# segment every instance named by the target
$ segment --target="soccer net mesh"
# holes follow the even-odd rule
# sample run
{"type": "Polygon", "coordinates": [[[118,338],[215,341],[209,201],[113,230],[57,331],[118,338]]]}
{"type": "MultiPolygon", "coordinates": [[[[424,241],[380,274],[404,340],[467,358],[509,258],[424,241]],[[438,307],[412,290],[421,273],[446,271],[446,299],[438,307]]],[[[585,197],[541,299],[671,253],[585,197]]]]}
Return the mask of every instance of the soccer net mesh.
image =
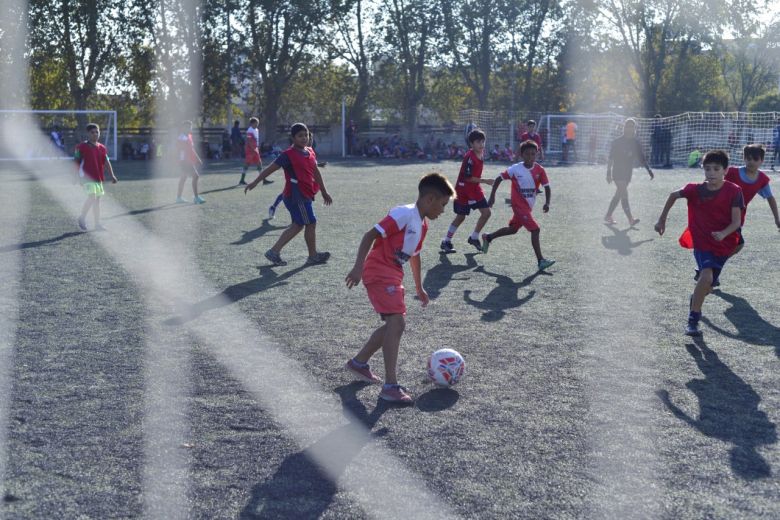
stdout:
{"type": "MultiPolygon", "coordinates": [[[[637,135],[652,166],[686,166],[690,153],[697,149],[702,153],[712,149],[724,149],[735,158],[740,156],[742,147],[747,144],[762,143],[767,147],[767,160],[771,160],[776,148],[780,147],[780,112],[749,113],[745,112],[687,112],[675,116],[656,118],[634,118],[637,123],[637,135]]],[[[465,126],[471,122],[486,131],[489,143],[510,144],[515,150],[526,121],[533,118],[537,123],[537,130],[541,137],[546,161],[566,163],[603,163],[607,161],[611,142],[622,134],[626,116],[614,113],[586,114],[552,114],[514,113],[499,111],[464,110],[460,113],[459,122],[465,126]]]]}
{"type": "MultiPolygon", "coordinates": [[[[98,125],[101,133],[99,141],[107,147],[110,159],[117,160],[117,116],[115,111],[91,110],[82,111],[52,110],[0,110],[0,122],[4,128],[8,122],[13,129],[13,119],[23,117],[32,118],[36,123],[36,132],[24,138],[25,146],[24,150],[10,150],[0,145],[0,160],[11,160],[20,156],[32,160],[68,159],[73,157],[75,145],[87,139],[85,127],[90,122],[98,125]]],[[[27,128],[24,124],[20,128],[27,128]]]]}

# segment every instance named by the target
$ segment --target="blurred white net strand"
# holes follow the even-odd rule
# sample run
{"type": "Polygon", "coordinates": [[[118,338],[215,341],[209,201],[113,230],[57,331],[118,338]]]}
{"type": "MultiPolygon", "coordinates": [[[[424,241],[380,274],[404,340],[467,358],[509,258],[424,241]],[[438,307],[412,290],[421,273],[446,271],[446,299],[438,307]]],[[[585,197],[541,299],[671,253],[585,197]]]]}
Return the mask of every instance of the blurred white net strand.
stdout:
{"type": "MultiPolygon", "coordinates": [[[[280,352],[272,339],[265,335],[202,275],[186,244],[169,244],[169,236],[159,236],[130,216],[112,221],[110,232],[90,234],[90,238],[110,254],[135,282],[151,308],[163,307],[180,315],[182,324],[178,335],[191,336],[229,371],[274,419],[332,481],[355,498],[370,516],[378,518],[457,518],[442,500],[427,490],[426,484],[376,441],[366,427],[342,407],[333,395],[310,381],[310,375],[297,367],[297,363],[280,352]],[[195,302],[207,299],[221,300],[207,321],[188,319],[192,305],[180,302],[195,302]]],[[[174,334],[163,329],[158,317],[148,317],[150,331],[145,364],[147,373],[145,433],[145,463],[143,487],[145,515],[172,519],[188,517],[189,460],[184,443],[188,436],[187,410],[190,342],[174,339],[175,344],[166,344],[174,334]]],[[[26,135],[41,135],[42,129],[30,113],[20,112],[3,121],[3,148],[16,153],[17,165],[37,178],[50,197],[60,203],[75,224],[83,199],[83,191],[70,183],[73,165],[63,161],[33,164],[18,150],[23,150],[26,135]]],[[[10,398],[13,337],[17,322],[12,312],[5,313],[0,348],[0,478],[6,475],[8,411],[10,398]]],[[[1,80],[7,89],[19,89],[27,76],[27,66],[22,54],[24,34],[18,34],[19,46],[5,65],[1,80]]],[[[2,299],[14,306],[19,269],[4,261],[3,276],[13,276],[17,283],[3,285],[2,299]]],[[[196,103],[183,107],[167,100],[160,118],[199,113],[196,103]]],[[[108,192],[101,202],[104,216],[128,214],[128,210],[116,202],[108,192]]],[[[10,13],[25,13],[27,5],[23,0],[9,0],[4,17],[4,27],[14,24],[10,13]]],[[[17,197],[7,206],[16,217],[26,214],[25,197],[17,197]]],[[[24,99],[14,108],[26,110],[24,99]]],[[[196,4],[190,0],[186,8],[195,10],[196,4]]],[[[21,236],[9,238],[15,244],[21,236]]],[[[161,176],[165,166],[155,171],[161,176]]],[[[4,200],[13,192],[4,192],[4,200]]]]}

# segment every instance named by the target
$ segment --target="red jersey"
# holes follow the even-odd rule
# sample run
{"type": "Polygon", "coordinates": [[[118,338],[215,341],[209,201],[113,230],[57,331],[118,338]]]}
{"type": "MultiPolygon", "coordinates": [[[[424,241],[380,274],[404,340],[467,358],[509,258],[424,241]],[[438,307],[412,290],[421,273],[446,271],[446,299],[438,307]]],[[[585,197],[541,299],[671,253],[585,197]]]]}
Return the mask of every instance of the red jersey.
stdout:
{"type": "Polygon", "coordinates": [[[428,228],[428,221],[421,216],[418,209],[414,203],[393,208],[385,218],[374,227],[381,235],[375,242],[365,261],[362,276],[364,284],[381,283],[400,285],[403,279],[403,266],[411,257],[419,254],[428,228]]]}
{"type": "Polygon", "coordinates": [[[177,140],[177,144],[179,159],[180,162],[185,162],[194,165],[200,164],[198,159],[191,132],[186,134],[180,134],[177,140]]]}
{"type": "Polygon", "coordinates": [[[542,147],[541,135],[537,133],[532,133],[526,132],[522,134],[520,139],[521,143],[530,140],[535,141],[538,146],[540,151],[542,147]]]}
{"type": "Polygon", "coordinates": [[[719,256],[727,256],[732,254],[738,243],[739,237],[738,232],[734,232],[721,241],[716,241],[712,236],[712,232],[723,230],[731,224],[731,212],[733,207],[744,208],[742,190],[736,184],[726,181],[719,190],[715,191],[708,190],[705,183],[697,184],[692,183],[687,185],[679,192],[680,196],[687,199],[688,211],[688,225],[695,250],[707,251],[719,256]]]}
{"type": "Polygon", "coordinates": [[[462,162],[456,185],[456,200],[460,203],[465,205],[476,202],[485,198],[481,184],[477,183],[466,182],[466,179],[472,178],[481,179],[484,162],[473,150],[469,150],[465,155],[462,162]]]}
{"type": "Polygon", "coordinates": [[[297,149],[291,146],[277,157],[274,162],[283,168],[285,176],[285,183],[283,195],[286,199],[292,197],[294,193],[298,193],[304,198],[312,200],[319,188],[314,178],[314,174],[317,168],[316,154],[312,148],[307,147],[302,150],[297,149]]]}
{"type": "Polygon", "coordinates": [[[508,168],[507,170],[501,173],[501,179],[512,180],[511,200],[513,211],[530,212],[534,207],[537,191],[540,186],[549,186],[549,181],[547,177],[546,172],[542,166],[535,162],[529,170],[523,163],[517,163],[508,168]]]}
{"type": "Polygon", "coordinates": [[[76,145],[74,157],[79,164],[79,176],[90,182],[104,182],[104,168],[108,155],[106,147],[100,143],[93,145],[87,141],[76,145]]]}
{"type": "Polygon", "coordinates": [[[742,178],[741,173],[745,172],[744,167],[729,167],[724,180],[734,183],[742,189],[744,204],[744,208],[742,214],[742,223],[744,224],[747,206],[754,197],[768,186],[770,179],[765,173],[759,170],[756,181],[751,183],[746,182],[742,178]]]}

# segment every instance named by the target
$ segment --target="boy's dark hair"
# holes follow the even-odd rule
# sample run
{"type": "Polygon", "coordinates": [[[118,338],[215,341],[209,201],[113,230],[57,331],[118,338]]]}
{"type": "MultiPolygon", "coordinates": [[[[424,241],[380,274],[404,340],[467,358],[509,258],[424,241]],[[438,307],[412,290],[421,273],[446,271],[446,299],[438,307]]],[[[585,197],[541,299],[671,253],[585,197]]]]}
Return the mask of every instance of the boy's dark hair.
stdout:
{"type": "Polygon", "coordinates": [[[538,151],[538,146],[536,142],[532,140],[528,140],[524,141],[520,146],[519,150],[521,155],[523,154],[525,150],[532,148],[538,151]]]}
{"type": "Polygon", "coordinates": [[[306,131],[308,136],[308,130],[307,126],[303,123],[296,123],[292,125],[290,129],[290,133],[291,137],[293,137],[302,131],[306,131]]]}
{"type": "Polygon", "coordinates": [[[724,169],[728,169],[729,160],[729,156],[727,152],[723,150],[711,150],[704,154],[702,161],[702,166],[712,163],[720,164],[724,169]]]}
{"type": "Polygon", "coordinates": [[[447,178],[440,173],[434,172],[423,176],[418,185],[418,191],[420,198],[430,193],[435,193],[442,196],[452,197],[455,192],[451,184],[447,178]]]}
{"type": "Polygon", "coordinates": [[[85,128],[86,131],[88,132],[94,129],[95,129],[99,130],[99,126],[95,123],[88,123],[85,128]]]}
{"type": "Polygon", "coordinates": [[[250,125],[253,123],[255,123],[259,124],[259,119],[255,117],[251,117],[249,121],[250,125]]]}
{"type": "Polygon", "coordinates": [[[479,129],[473,129],[469,134],[467,139],[470,146],[474,141],[480,140],[483,140],[483,142],[486,138],[485,132],[479,129]]]}
{"type": "Polygon", "coordinates": [[[745,159],[750,158],[756,160],[764,160],[765,156],[765,146],[761,143],[756,144],[749,144],[743,147],[743,155],[745,159]]]}
{"type": "Polygon", "coordinates": [[[534,125],[534,126],[536,125],[536,121],[532,119],[531,119],[527,121],[527,125],[534,125]]]}

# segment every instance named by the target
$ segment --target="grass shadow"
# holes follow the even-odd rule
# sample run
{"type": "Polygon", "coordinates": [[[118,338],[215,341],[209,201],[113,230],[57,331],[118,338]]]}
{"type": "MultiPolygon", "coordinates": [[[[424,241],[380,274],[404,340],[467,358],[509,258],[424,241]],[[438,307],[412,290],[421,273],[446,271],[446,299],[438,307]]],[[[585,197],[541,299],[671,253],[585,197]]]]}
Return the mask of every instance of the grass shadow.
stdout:
{"type": "Polygon", "coordinates": [[[229,305],[252,295],[269,289],[287,284],[287,280],[309,266],[303,265],[280,274],[276,273],[271,266],[259,266],[260,276],[228,287],[221,292],[204,300],[188,306],[176,316],[168,319],[162,323],[171,326],[182,325],[197,318],[204,313],[216,309],[229,305]]]}
{"type": "Polygon", "coordinates": [[[247,231],[242,231],[243,234],[241,238],[236,241],[230,243],[230,245],[243,245],[249,243],[271,231],[280,229],[284,229],[289,226],[274,226],[270,224],[270,220],[264,219],[259,227],[253,230],[247,231]]]}
{"type": "Polygon", "coordinates": [[[284,459],[275,473],[269,480],[254,487],[249,501],[239,515],[240,519],[288,519],[319,518],[326,511],[338,489],[337,485],[312,457],[312,453],[327,457],[331,474],[341,475],[349,464],[370,441],[387,433],[386,428],[372,433],[372,429],[384,412],[393,406],[380,399],[370,414],[356,393],[370,384],[361,382],[354,382],[334,389],[340,398],[344,413],[350,423],[329,433],[304,450],[291,455],[284,459]]]}
{"type": "Polygon", "coordinates": [[[645,243],[652,242],[653,238],[634,242],[632,241],[628,234],[629,231],[637,228],[631,227],[622,230],[612,224],[606,224],[605,225],[613,232],[613,235],[602,236],[601,239],[603,247],[610,250],[615,250],[621,255],[626,256],[631,255],[633,249],[640,246],[645,243]]]}
{"type": "Polygon", "coordinates": [[[146,214],[158,211],[162,211],[185,207],[192,204],[171,203],[153,207],[133,210],[123,213],[111,216],[104,219],[105,220],[111,220],[128,216],[134,216],[146,214]]]}
{"type": "Polygon", "coordinates": [[[468,253],[464,255],[466,259],[466,265],[456,265],[451,262],[448,254],[440,252],[440,263],[435,265],[427,271],[423,282],[423,286],[431,299],[435,299],[440,295],[442,290],[453,280],[455,274],[473,269],[477,267],[475,257],[477,253],[468,253]]]}
{"type": "Polygon", "coordinates": [[[766,346],[774,346],[776,356],[780,359],[780,328],[766,321],[744,298],[715,289],[714,294],[732,305],[724,312],[724,316],[738,329],[736,334],[727,331],[715,325],[705,317],[701,319],[711,328],[723,336],[755,345],[766,346]]]}
{"type": "Polygon", "coordinates": [[[509,309],[517,308],[531,300],[536,295],[534,290],[529,291],[527,295],[522,298],[518,298],[518,289],[528,286],[539,276],[552,276],[552,274],[544,271],[538,271],[524,279],[521,283],[516,283],[508,276],[486,271],[483,266],[479,266],[473,271],[484,273],[496,279],[497,285],[482,301],[474,300],[471,296],[471,290],[464,290],[464,302],[474,307],[486,311],[481,315],[481,320],[487,322],[493,322],[501,320],[509,309]]]}
{"type": "Polygon", "coordinates": [[[65,239],[84,234],[82,231],[71,231],[52,238],[41,240],[9,245],[0,247],[0,253],[5,253],[17,250],[36,248],[58,242],[65,239]]]}
{"type": "Polygon", "coordinates": [[[668,410],[678,418],[705,435],[733,445],[730,451],[730,464],[734,473],[744,479],[751,480],[770,477],[772,473],[770,465],[757,451],[758,446],[773,444],[778,440],[775,424],[770,421],[765,413],[758,408],[761,398],[752,388],[719,359],[718,355],[700,338],[695,338],[693,344],[687,344],[686,348],[703,374],[705,379],[694,379],[686,383],[686,387],[695,394],[699,401],[699,418],[694,418],[671,401],[668,391],[662,390],[656,393],[668,410]]]}
{"type": "Polygon", "coordinates": [[[415,399],[415,406],[423,412],[438,412],[450,408],[456,404],[459,399],[459,393],[455,390],[451,388],[439,388],[435,387],[430,390],[422,394],[415,399]]]}

